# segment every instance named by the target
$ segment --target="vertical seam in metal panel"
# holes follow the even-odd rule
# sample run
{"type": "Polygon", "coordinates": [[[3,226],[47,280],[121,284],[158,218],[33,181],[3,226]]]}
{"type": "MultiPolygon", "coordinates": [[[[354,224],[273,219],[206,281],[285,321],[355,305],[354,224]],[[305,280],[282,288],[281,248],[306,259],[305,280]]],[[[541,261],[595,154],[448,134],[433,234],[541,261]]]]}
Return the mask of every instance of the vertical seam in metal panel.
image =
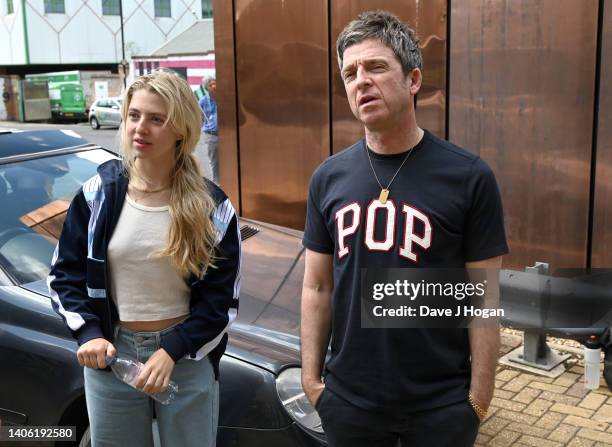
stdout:
{"type": "Polygon", "coordinates": [[[602,47],[603,21],[605,0],[599,0],[598,12],[597,38],[594,94],[593,127],[591,157],[589,207],[587,240],[586,261],[586,267],[591,269],[592,261],[594,219],[595,209],[596,175],[597,148],[598,138],[598,125],[599,105],[602,47]]]}
{"type": "Polygon", "coordinates": [[[446,16],[447,20],[446,29],[446,76],[445,83],[446,81],[445,104],[445,136],[446,140],[450,140],[450,128],[449,124],[450,108],[450,54],[451,32],[451,0],[447,0],[447,6],[446,16]]]}
{"type": "Polygon", "coordinates": [[[329,121],[329,156],[333,155],[333,78],[333,65],[332,61],[335,56],[335,44],[332,49],[332,13],[331,0],[327,0],[328,28],[328,55],[331,56],[327,58],[328,66],[328,95],[329,101],[328,105],[329,121]]]}
{"type": "Polygon", "coordinates": [[[239,96],[238,81],[237,58],[236,20],[235,3],[236,0],[232,0],[232,22],[233,44],[233,55],[234,61],[233,61],[235,88],[235,112],[236,134],[237,169],[238,181],[238,214],[242,216],[243,206],[243,201],[241,183],[241,171],[240,148],[240,126],[239,115],[240,117],[239,109],[240,105],[239,96]]]}

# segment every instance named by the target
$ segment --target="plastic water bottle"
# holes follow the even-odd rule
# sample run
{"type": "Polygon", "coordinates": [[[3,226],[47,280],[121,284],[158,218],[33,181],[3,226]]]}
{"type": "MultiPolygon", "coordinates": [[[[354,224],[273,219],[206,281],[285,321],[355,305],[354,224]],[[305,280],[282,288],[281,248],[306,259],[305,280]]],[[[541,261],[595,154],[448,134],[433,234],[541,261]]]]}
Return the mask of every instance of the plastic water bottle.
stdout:
{"type": "MultiPolygon", "coordinates": [[[[106,363],[111,369],[117,378],[131,386],[139,391],[145,392],[135,386],[138,377],[144,365],[140,362],[134,361],[130,359],[115,357],[106,357],[106,363]]],[[[154,393],[145,393],[162,404],[166,405],[170,403],[178,391],[178,386],[175,382],[170,381],[165,391],[154,393]]]]}
{"type": "Polygon", "coordinates": [[[601,346],[596,335],[592,335],[585,344],[584,351],[584,368],[585,374],[584,381],[586,389],[598,389],[600,384],[600,370],[599,366],[600,364],[601,346]]]}

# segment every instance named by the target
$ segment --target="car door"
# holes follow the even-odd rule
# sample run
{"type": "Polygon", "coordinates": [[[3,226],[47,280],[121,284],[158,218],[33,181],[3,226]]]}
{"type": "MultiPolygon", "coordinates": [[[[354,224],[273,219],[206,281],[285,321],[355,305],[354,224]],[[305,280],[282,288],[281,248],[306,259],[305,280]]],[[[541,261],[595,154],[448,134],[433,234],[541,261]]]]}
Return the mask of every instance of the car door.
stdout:
{"type": "Polygon", "coordinates": [[[97,104],[96,111],[96,116],[100,125],[105,125],[112,124],[109,122],[110,116],[109,100],[99,100],[97,104]]]}
{"type": "Polygon", "coordinates": [[[109,115],[109,124],[111,124],[119,126],[121,122],[121,108],[119,103],[115,100],[110,100],[108,101],[109,105],[108,113],[109,115]]]}

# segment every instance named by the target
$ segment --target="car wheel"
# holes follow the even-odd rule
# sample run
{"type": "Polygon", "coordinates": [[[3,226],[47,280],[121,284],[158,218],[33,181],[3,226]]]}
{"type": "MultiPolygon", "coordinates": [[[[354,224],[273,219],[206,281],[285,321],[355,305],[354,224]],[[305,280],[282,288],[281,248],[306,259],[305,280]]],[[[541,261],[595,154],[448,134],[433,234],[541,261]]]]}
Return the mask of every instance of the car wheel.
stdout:
{"type": "Polygon", "coordinates": [[[78,445],[78,447],[91,447],[91,440],[90,427],[87,427],[87,428],[82,437],[78,445]]]}
{"type": "Polygon", "coordinates": [[[96,130],[100,128],[100,125],[96,117],[91,117],[90,120],[90,124],[92,129],[96,130]]]}

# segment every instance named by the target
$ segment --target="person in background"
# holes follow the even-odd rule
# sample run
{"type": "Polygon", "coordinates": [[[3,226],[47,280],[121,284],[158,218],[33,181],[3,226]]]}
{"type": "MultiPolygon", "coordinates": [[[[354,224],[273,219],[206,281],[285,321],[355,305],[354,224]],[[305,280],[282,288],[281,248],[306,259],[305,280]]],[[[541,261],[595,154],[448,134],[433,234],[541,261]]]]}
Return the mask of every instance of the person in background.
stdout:
{"type": "Polygon", "coordinates": [[[172,71],[159,70],[135,79],[124,94],[120,134],[123,159],[109,161],[101,165],[96,176],[86,182],[71,203],[53,259],[48,282],[54,310],[60,315],[78,342],[77,360],[84,369],[85,392],[93,447],[152,446],[152,418],[155,410],[162,446],[215,446],[219,400],[219,363],[227,343],[227,330],[237,314],[240,279],[240,238],[237,217],[229,200],[219,187],[203,178],[193,151],[200,137],[201,115],[196,98],[185,81],[172,71]],[[133,387],[119,380],[106,367],[106,357],[116,356],[145,363],[133,387]],[[178,385],[177,397],[168,405],[161,405],[146,394],[164,391],[171,379],[178,385]]]}
{"type": "Polygon", "coordinates": [[[219,185],[218,141],[218,121],[216,97],[216,81],[214,77],[204,77],[201,84],[208,94],[204,96],[198,101],[204,117],[202,127],[202,140],[206,154],[210,163],[212,171],[212,181],[219,185]]]}

